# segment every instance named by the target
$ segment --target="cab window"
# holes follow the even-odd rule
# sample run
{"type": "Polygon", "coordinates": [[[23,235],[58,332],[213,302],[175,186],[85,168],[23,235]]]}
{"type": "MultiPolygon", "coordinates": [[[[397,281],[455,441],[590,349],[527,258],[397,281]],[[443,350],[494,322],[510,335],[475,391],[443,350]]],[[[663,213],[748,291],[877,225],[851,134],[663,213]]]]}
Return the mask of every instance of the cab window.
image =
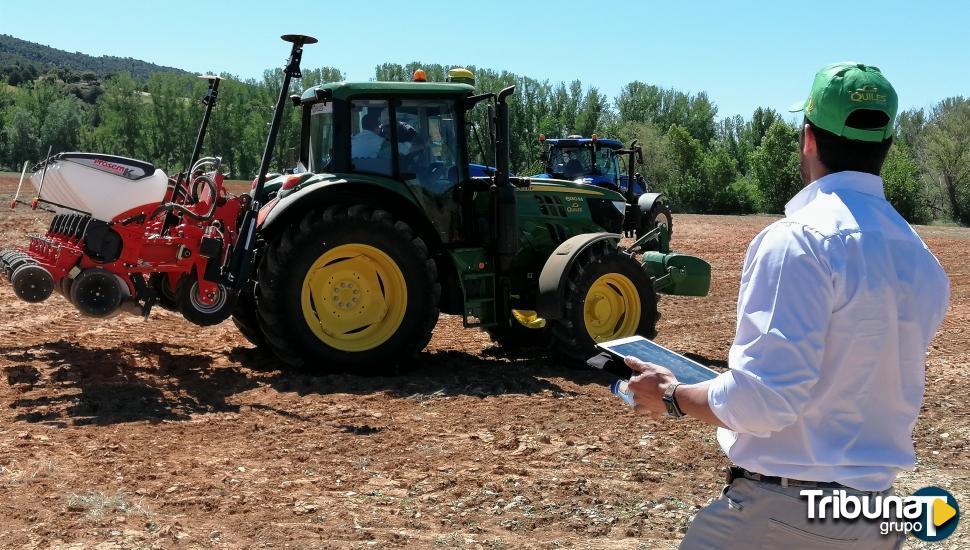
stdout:
{"type": "Polygon", "coordinates": [[[596,157],[595,174],[609,177],[611,179],[615,179],[617,172],[616,158],[613,152],[613,150],[607,147],[598,147],[596,150],[596,157]]]}
{"type": "Polygon", "coordinates": [[[310,170],[316,173],[324,172],[330,169],[332,159],[333,139],[333,103],[318,103],[311,106],[309,140],[309,156],[310,170]]]}
{"type": "Polygon", "coordinates": [[[387,102],[383,100],[356,100],[351,102],[351,164],[354,171],[390,176],[392,172],[392,165],[390,135],[388,131],[388,115],[387,102]]]}

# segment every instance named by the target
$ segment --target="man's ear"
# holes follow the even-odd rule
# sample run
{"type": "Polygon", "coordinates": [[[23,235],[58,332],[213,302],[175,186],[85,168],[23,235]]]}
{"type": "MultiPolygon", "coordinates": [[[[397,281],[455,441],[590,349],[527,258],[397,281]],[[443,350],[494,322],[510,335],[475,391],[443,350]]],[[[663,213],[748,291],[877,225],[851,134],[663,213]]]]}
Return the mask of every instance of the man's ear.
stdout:
{"type": "Polygon", "coordinates": [[[801,144],[802,152],[806,157],[817,157],[817,145],[811,125],[805,124],[803,127],[801,144]]]}

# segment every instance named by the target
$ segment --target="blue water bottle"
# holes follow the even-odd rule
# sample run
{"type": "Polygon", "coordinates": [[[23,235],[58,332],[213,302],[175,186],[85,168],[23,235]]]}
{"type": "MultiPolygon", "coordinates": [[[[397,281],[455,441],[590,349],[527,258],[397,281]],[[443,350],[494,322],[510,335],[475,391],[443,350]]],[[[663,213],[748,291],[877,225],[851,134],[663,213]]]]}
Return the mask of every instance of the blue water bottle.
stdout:
{"type": "Polygon", "coordinates": [[[635,406],[634,396],[633,392],[629,389],[627,380],[618,379],[610,385],[611,392],[621,398],[625,404],[632,407],[635,406]]]}

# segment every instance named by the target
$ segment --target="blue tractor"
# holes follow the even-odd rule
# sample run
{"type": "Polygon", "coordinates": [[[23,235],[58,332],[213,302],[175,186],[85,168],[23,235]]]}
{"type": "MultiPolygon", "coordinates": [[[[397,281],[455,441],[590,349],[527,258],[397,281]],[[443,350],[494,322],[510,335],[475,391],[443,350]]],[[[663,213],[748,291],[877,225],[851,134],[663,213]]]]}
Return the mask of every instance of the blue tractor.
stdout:
{"type": "Polygon", "coordinates": [[[546,139],[542,134],[539,138],[543,145],[541,156],[545,172],[532,177],[569,180],[574,182],[606,188],[622,193],[628,199],[624,227],[625,234],[640,237],[661,225],[666,227],[665,233],[668,238],[672,232],[672,214],[668,203],[662,193],[649,192],[643,176],[635,170],[638,163],[643,163],[642,150],[635,139],[627,149],[619,140],[598,138],[594,133],[589,139],[578,135],[571,135],[565,138],[546,139]]]}

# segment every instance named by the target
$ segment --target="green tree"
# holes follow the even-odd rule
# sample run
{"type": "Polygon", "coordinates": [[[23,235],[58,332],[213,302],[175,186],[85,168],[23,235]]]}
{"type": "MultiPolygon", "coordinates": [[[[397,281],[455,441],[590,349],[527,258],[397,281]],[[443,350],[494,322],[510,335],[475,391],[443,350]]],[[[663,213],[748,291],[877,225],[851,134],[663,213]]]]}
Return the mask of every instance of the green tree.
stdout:
{"type": "Polygon", "coordinates": [[[194,78],[170,73],[155,73],[149,78],[147,85],[150,101],[145,108],[143,129],[148,158],[157,166],[170,173],[189,168],[184,165],[189,159],[193,142],[193,133],[201,117],[203,107],[198,100],[203,94],[203,83],[194,78]]]}
{"type": "MultiPolygon", "coordinates": [[[[84,110],[81,103],[75,97],[63,97],[54,101],[47,110],[46,117],[40,127],[39,138],[41,147],[50,146],[53,153],[78,150],[80,143],[81,126],[84,120],[84,110]]],[[[45,150],[42,154],[46,154],[45,150]]]]}
{"type": "Polygon", "coordinates": [[[337,82],[345,80],[345,74],[338,69],[333,67],[322,67],[314,69],[306,69],[302,71],[303,74],[301,82],[304,89],[307,89],[322,84],[333,82],[337,82]]]}
{"type": "Polygon", "coordinates": [[[675,124],[687,130],[689,134],[706,147],[717,133],[715,120],[717,109],[704,91],[692,96],[674,89],[665,89],[637,81],[625,85],[615,102],[621,120],[632,122],[652,122],[665,132],[675,124]]]}
{"type": "Polygon", "coordinates": [[[672,177],[667,186],[666,192],[674,203],[684,209],[693,210],[697,208],[702,191],[701,180],[701,164],[703,156],[703,150],[699,141],[689,134],[687,130],[677,125],[672,125],[666,135],[667,147],[672,168],[672,177]]]}
{"type": "Polygon", "coordinates": [[[970,224],[970,100],[962,97],[952,97],[944,100],[934,107],[919,143],[919,156],[929,178],[938,183],[946,205],[953,219],[965,224],[970,224]]]}
{"type": "Polygon", "coordinates": [[[724,147],[716,147],[703,153],[700,168],[701,177],[698,193],[692,200],[694,210],[701,213],[719,214],[736,213],[741,210],[741,201],[736,195],[736,190],[731,186],[738,177],[737,165],[729,152],[724,147]]]}
{"type": "Polygon", "coordinates": [[[36,161],[41,160],[38,151],[40,147],[40,140],[38,134],[40,123],[34,114],[20,105],[15,105],[7,111],[4,126],[8,163],[16,166],[26,161],[36,161]]]}
{"type": "Polygon", "coordinates": [[[895,142],[911,148],[917,147],[922,134],[927,123],[925,110],[916,108],[898,113],[896,120],[895,142]]]}
{"type": "Polygon", "coordinates": [[[138,84],[128,73],[121,73],[105,82],[105,93],[98,105],[100,124],[94,132],[92,145],[99,151],[136,158],[146,158],[150,156],[145,145],[144,130],[144,114],[147,97],[139,90],[138,84]]]}
{"type": "Polygon", "coordinates": [[[776,121],[768,129],[761,143],[751,155],[749,162],[750,170],[749,175],[757,185],[762,202],[760,206],[765,212],[776,213],[782,212],[787,201],[798,192],[802,185],[799,168],[798,135],[795,129],[781,121],[776,121]]]}
{"type": "Polygon", "coordinates": [[[921,224],[929,221],[929,215],[919,177],[919,165],[905,144],[898,143],[893,145],[888,154],[881,173],[883,178],[886,197],[896,210],[910,223],[921,224]]]}

